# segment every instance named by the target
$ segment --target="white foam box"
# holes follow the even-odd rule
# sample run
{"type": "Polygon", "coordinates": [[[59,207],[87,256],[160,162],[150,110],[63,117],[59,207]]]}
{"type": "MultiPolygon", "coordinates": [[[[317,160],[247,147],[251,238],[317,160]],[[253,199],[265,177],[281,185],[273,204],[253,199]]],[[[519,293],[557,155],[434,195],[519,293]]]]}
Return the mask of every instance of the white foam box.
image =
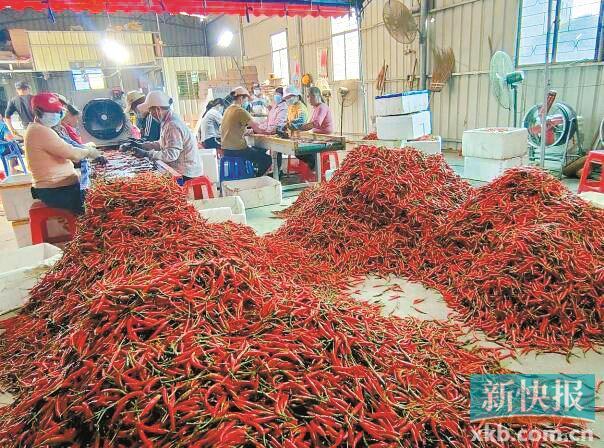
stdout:
{"type": "Polygon", "coordinates": [[[196,200],[191,203],[202,215],[201,211],[209,209],[215,209],[227,207],[231,209],[231,214],[226,220],[245,225],[247,222],[244,203],[239,196],[230,196],[226,197],[220,197],[209,199],[196,200]]]}
{"type": "Polygon", "coordinates": [[[325,171],[325,179],[326,181],[330,181],[333,177],[335,174],[337,170],[333,169],[332,169],[325,171]]]}
{"type": "Polygon", "coordinates": [[[593,191],[589,191],[585,192],[579,193],[579,197],[587,202],[594,207],[604,209],[604,193],[601,193],[593,191]]]}
{"type": "Polygon", "coordinates": [[[280,182],[268,176],[264,176],[256,178],[222,182],[222,192],[223,196],[239,196],[247,209],[282,203],[282,187],[280,182]]]}
{"type": "Polygon", "coordinates": [[[55,246],[45,243],[8,251],[0,259],[0,314],[22,306],[26,302],[29,295],[29,291],[37,282],[41,275],[50,269],[54,263],[60,259],[62,255],[62,251],[55,246]]]}
{"type": "Polygon", "coordinates": [[[411,91],[380,96],[375,97],[375,102],[374,104],[376,116],[386,116],[408,114],[427,110],[429,106],[429,92],[426,90],[421,90],[419,91],[411,91]]]}
{"type": "Polygon", "coordinates": [[[376,118],[376,127],[379,140],[412,140],[426,135],[431,134],[431,119],[429,110],[406,115],[386,116],[376,118]]]}
{"type": "Polygon", "coordinates": [[[0,196],[7,220],[14,221],[28,219],[29,215],[29,210],[34,201],[31,195],[32,178],[30,174],[18,174],[7,177],[0,184],[0,196]]]}
{"type": "Polygon", "coordinates": [[[410,140],[402,143],[401,147],[412,147],[426,154],[440,154],[442,151],[442,141],[440,135],[433,138],[435,139],[425,140],[410,140]]]}
{"type": "Polygon", "coordinates": [[[229,207],[217,207],[219,208],[198,209],[198,213],[205,219],[210,223],[221,223],[229,220],[232,216],[232,209],[229,207]]]}
{"type": "Polygon", "coordinates": [[[13,231],[17,244],[20,248],[32,245],[32,240],[29,219],[16,220],[11,222],[13,231]]]}
{"type": "Polygon", "coordinates": [[[503,174],[506,169],[524,166],[528,165],[528,157],[518,157],[500,160],[501,159],[495,159],[471,157],[464,157],[464,177],[468,179],[489,182],[503,174]]]}
{"type": "Polygon", "coordinates": [[[219,181],[218,159],[217,156],[216,149],[212,148],[207,149],[200,149],[201,156],[203,165],[203,175],[209,178],[212,183],[218,183],[219,181]]]}
{"type": "Polygon", "coordinates": [[[504,160],[525,156],[528,152],[528,130],[524,128],[484,128],[480,129],[468,130],[463,132],[462,143],[462,156],[504,160]]]}

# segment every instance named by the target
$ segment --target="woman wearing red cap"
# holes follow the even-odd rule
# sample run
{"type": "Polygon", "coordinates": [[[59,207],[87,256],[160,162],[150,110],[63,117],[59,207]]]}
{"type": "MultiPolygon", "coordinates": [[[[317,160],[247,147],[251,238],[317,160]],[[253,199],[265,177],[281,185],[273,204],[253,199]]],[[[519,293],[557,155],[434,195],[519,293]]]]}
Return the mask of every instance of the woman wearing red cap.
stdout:
{"type": "Polygon", "coordinates": [[[36,95],[32,98],[31,103],[34,115],[34,120],[27,128],[24,141],[26,155],[33,180],[32,195],[35,199],[39,199],[50,207],[66,209],[76,214],[83,214],[83,197],[80,191],[79,179],[73,163],[87,158],[94,159],[100,156],[99,150],[93,147],[81,148],[70,145],[60,138],[52,128],[61,121],[63,104],[55,93],[44,92],[36,95]]]}

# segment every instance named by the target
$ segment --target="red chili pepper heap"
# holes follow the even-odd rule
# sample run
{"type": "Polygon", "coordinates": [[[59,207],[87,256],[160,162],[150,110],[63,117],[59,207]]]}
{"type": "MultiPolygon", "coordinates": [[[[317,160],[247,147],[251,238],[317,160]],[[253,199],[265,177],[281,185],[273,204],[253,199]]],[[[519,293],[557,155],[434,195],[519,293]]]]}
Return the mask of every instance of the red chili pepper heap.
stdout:
{"type": "Polygon", "coordinates": [[[431,273],[433,277],[423,276],[423,281],[435,284],[445,291],[446,300],[468,320],[492,337],[503,338],[512,346],[547,351],[565,352],[576,346],[587,349],[604,342],[604,211],[589,206],[550,175],[536,168],[511,169],[493,182],[480,188],[436,229],[426,247],[442,247],[425,253],[433,255],[432,265],[443,268],[431,273]]]}
{"type": "Polygon", "coordinates": [[[0,384],[17,395],[14,404],[0,409],[0,447],[128,447],[177,446],[200,447],[263,446],[279,447],[360,446],[485,446],[471,439],[468,418],[470,373],[502,372],[496,351],[468,348],[460,341],[461,331],[443,323],[381,317],[378,309],[334,293],[320,294],[303,280],[309,270],[315,276],[317,268],[291,246],[282,246],[282,251],[296,258],[299,271],[284,273],[269,250],[276,250],[246,228],[234,225],[209,225],[198,216],[172,181],[148,174],[130,180],[98,183],[88,199],[88,207],[75,238],[60,261],[33,290],[31,301],[21,314],[0,324],[5,331],[0,338],[0,384]]]}
{"type": "Polygon", "coordinates": [[[418,259],[424,256],[419,249],[422,237],[430,235],[447,213],[461,204],[472,192],[471,186],[452,171],[441,156],[426,156],[412,148],[396,150],[369,146],[360,146],[348,155],[342,167],[330,181],[312,190],[306,190],[293,205],[281,214],[288,220],[276,233],[276,238],[299,242],[311,256],[326,260],[338,270],[350,273],[365,273],[375,271],[381,273],[412,273],[410,263],[419,263],[418,259]]]}

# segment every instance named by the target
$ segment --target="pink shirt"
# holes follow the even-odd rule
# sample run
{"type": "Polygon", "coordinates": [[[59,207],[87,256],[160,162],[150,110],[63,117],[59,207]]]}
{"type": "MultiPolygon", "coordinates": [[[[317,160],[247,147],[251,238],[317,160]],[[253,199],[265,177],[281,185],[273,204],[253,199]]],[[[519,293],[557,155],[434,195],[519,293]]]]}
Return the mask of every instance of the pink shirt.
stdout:
{"type": "Polygon", "coordinates": [[[324,103],[322,103],[315,107],[314,107],[312,115],[310,122],[313,126],[312,132],[319,134],[329,134],[333,133],[333,120],[330,108],[324,103]]]}
{"type": "Polygon", "coordinates": [[[263,122],[259,125],[262,129],[263,133],[271,135],[276,133],[278,127],[282,127],[285,126],[287,119],[287,111],[288,107],[286,102],[283,101],[278,104],[273,106],[269,111],[267,120],[263,122]]]}

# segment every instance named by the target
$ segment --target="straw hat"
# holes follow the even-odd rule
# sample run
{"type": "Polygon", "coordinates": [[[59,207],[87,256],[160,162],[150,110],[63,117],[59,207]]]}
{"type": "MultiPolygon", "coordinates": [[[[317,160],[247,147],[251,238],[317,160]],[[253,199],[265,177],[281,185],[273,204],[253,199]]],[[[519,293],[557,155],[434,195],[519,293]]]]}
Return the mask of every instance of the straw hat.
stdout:
{"type": "Polygon", "coordinates": [[[172,100],[167,94],[162,91],[152,91],[148,93],[144,102],[137,107],[139,111],[144,114],[148,112],[150,107],[168,107],[172,104],[172,100]]]}
{"type": "Polygon", "coordinates": [[[145,98],[145,95],[141,92],[137,90],[133,91],[131,91],[127,93],[126,100],[127,105],[125,110],[126,114],[132,111],[132,105],[140,100],[145,98]]]}

